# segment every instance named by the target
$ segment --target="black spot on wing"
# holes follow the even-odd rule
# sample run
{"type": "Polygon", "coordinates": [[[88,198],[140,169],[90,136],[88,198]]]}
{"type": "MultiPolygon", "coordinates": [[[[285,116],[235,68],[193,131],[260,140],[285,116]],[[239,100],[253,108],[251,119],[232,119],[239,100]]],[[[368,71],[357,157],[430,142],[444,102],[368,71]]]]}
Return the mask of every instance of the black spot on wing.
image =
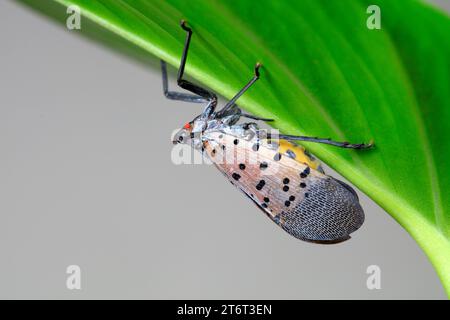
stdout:
{"type": "Polygon", "coordinates": [[[286,153],[289,158],[294,159],[296,158],[296,154],[291,150],[290,149],[286,150],[286,153]]]}
{"type": "Polygon", "coordinates": [[[310,173],[310,167],[308,166],[300,173],[300,177],[302,178],[306,178],[310,173]]]}
{"type": "Polygon", "coordinates": [[[262,190],[262,189],[265,185],[266,184],[265,180],[260,180],[256,186],[257,191],[258,190],[262,190]]]}
{"type": "Polygon", "coordinates": [[[267,168],[268,168],[268,163],[266,162],[261,162],[260,165],[260,169],[263,170],[267,168]]]}
{"type": "Polygon", "coordinates": [[[276,152],[273,158],[274,161],[278,161],[281,160],[282,156],[281,154],[277,152],[277,154],[276,152]]]}

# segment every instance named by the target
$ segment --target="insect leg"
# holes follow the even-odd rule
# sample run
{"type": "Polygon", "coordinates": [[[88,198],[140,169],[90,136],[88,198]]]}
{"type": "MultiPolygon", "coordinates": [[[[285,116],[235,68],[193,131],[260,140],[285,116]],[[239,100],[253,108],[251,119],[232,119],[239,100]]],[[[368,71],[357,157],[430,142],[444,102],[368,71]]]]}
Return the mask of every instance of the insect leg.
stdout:
{"type": "Polygon", "coordinates": [[[319,143],[327,144],[335,146],[344,148],[357,149],[367,149],[372,147],[374,143],[363,144],[365,143],[357,144],[351,144],[348,142],[341,142],[330,140],[332,139],[324,138],[311,137],[303,136],[283,135],[279,134],[279,139],[283,139],[291,141],[303,141],[319,143]]]}
{"type": "Polygon", "coordinates": [[[180,23],[181,28],[187,32],[183,51],[179,69],[178,68],[177,82],[179,86],[193,93],[202,97],[211,102],[211,106],[215,106],[217,102],[217,96],[213,93],[192,83],[188,81],[183,79],[184,71],[186,63],[188,52],[189,47],[192,34],[192,29],[187,26],[185,21],[183,19],[180,23]]]}
{"type": "Polygon", "coordinates": [[[221,118],[232,115],[236,115],[239,117],[243,117],[259,121],[268,121],[266,122],[274,121],[274,119],[264,118],[258,117],[250,114],[244,113],[241,110],[236,104],[232,104],[228,109],[224,109],[224,108],[220,110],[216,113],[217,118],[221,118]]]}
{"type": "Polygon", "coordinates": [[[168,86],[167,68],[166,63],[165,61],[161,60],[162,79],[163,85],[163,91],[165,96],[169,99],[174,100],[178,100],[187,102],[198,103],[203,103],[208,102],[208,100],[198,95],[188,94],[179,92],[169,91],[168,86]]]}
{"type": "Polygon", "coordinates": [[[273,119],[263,118],[248,114],[244,113],[242,113],[241,116],[247,118],[259,121],[263,121],[270,122],[275,120],[273,119]]]}
{"type": "Polygon", "coordinates": [[[227,103],[222,109],[221,112],[223,112],[230,108],[232,108],[235,103],[239,97],[241,97],[254,83],[258,80],[260,75],[259,73],[259,69],[261,66],[260,62],[255,65],[254,72],[254,76],[238,93],[229,101],[227,103]]]}

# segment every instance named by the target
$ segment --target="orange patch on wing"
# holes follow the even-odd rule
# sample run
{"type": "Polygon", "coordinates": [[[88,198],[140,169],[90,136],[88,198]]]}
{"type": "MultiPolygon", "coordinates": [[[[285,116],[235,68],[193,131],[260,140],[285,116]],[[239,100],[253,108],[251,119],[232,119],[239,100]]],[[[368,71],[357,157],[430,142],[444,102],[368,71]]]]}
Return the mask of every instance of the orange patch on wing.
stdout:
{"type": "Polygon", "coordinates": [[[286,140],[280,138],[279,143],[279,152],[283,154],[287,154],[287,150],[288,150],[292,151],[295,155],[295,160],[299,162],[307,165],[311,168],[313,169],[317,169],[319,167],[320,163],[319,161],[311,159],[305,152],[305,148],[301,146],[292,143],[286,140]]]}

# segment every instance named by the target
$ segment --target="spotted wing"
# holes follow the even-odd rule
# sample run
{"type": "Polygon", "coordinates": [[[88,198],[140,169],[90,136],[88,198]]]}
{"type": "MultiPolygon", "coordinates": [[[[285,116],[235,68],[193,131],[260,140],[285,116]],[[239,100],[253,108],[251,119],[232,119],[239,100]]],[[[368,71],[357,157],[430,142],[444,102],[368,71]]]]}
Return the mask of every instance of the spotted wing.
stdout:
{"type": "Polygon", "coordinates": [[[273,143],[256,138],[246,139],[241,139],[229,134],[218,132],[209,135],[209,139],[205,144],[205,150],[218,169],[238,188],[254,201],[257,206],[277,224],[291,235],[301,240],[320,243],[335,243],[344,241],[350,238],[350,234],[358,229],[364,221],[364,214],[355,192],[347,185],[331,177],[324,174],[318,163],[301,148],[284,140],[273,143]]]}

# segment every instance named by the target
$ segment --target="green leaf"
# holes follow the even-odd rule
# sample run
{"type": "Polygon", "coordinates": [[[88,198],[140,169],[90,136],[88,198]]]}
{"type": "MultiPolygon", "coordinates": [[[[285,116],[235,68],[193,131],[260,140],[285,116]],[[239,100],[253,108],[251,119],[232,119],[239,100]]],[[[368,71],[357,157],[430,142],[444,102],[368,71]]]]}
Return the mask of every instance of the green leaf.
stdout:
{"type": "MultiPolygon", "coordinates": [[[[285,133],[328,137],[355,142],[374,140],[376,148],[370,151],[351,151],[318,144],[304,143],[311,151],[357,186],[391,214],[414,238],[427,254],[437,271],[448,294],[450,290],[450,154],[450,19],[442,13],[418,1],[399,1],[377,0],[381,13],[381,30],[370,30],[365,26],[369,14],[365,11],[372,1],[360,0],[247,1],[175,0],[71,0],[23,1],[40,8],[57,3],[63,6],[74,4],[81,8],[83,16],[99,26],[116,34],[113,42],[119,39],[129,52],[147,52],[178,67],[185,35],[178,25],[181,18],[186,19],[194,31],[187,67],[187,74],[227,98],[231,98],[249,78],[256,60],[263,63],[262,78],[238,103],[251,113],[277,120],[273,125],[285,133]]],[[[64,7],[55,9],[61,19],[67,17],[64,7]]]]}

